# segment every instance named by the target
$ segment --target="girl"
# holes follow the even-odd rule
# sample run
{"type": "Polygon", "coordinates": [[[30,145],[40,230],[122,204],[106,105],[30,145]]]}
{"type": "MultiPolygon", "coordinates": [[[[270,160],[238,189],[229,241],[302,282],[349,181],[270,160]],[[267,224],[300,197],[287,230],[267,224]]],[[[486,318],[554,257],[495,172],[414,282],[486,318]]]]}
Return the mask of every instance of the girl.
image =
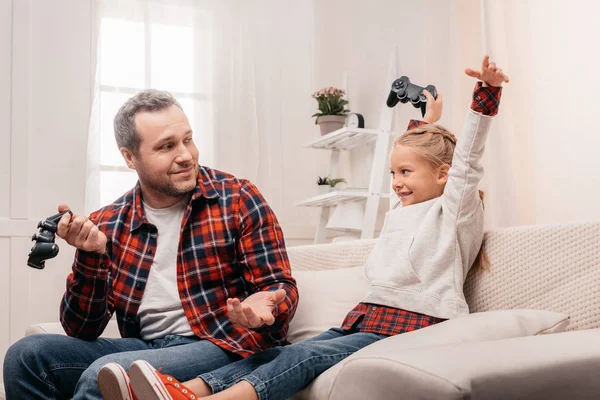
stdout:
{"type": "MultiPolygon", "coordinates": [[[[492,117],[497,114],[502,83],[510,80],[486,55],[479,71],[466,69],[465,74],[480,80],[475,87],[472,104],[459,140],[444,128],[430,124],[440,119],[443,99],[434,100],[428,92],[427,112],[423,122],[411,121],[409,130],[395,141],[390,157],[390,169],[393,179],[393,189],[403,205],[388,212],[381,234],[365,265],[366,273],[371,282],[371,288],[361,303],[348,313],[341,328],[333,328],[313,338],[287,346],[272,348],[198,377],[182,385],[173,378],[157,371],[145,361],[136,361],[130,366],[131,383],[137,396],[142,399],[195,399],[199,397],[216,400],[237,399],[286,399],[305,387],[324,371],[360,349],[386,337],[425,327],[469,312],[462,290],[464,282],[471,265],[485,263],[482,251],[483,227],[483,206],[477,186],[483,174],[480,163],[492,117]]],[[[228,299],[228,312],[233,322],[254,317],[246,314],[239,301],[228,299]]],[[[123,381],[120,385],[127,387],[129,382],[123,381]]]]}

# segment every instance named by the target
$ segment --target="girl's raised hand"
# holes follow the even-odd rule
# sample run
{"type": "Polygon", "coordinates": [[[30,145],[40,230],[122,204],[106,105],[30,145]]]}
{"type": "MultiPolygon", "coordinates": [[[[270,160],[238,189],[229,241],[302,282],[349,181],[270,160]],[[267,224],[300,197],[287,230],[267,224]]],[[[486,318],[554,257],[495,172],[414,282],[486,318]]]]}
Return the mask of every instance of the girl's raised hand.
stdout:
{"type": "Polygon", "coordinates": [[[490,86],[500,87],[504,82],[509,83],[509,77],[503,73],[502,69],[497,67],[495,63],[489,61],[489,57],[487,54],[483,59],[480,71],[474,70],[469,68],[465,69],[465,73],[470,76],[480,80],[490,86]]]}
{"type": "Polygon", "coordinates": [[[430,123],[436,123],[441,118],[443,109],[443,101],[442,96],[438,93],[436,98],[426,90],[423,90],[423,93],[427,99],[426,108],[426,112],[423,121],[430,123]]]}

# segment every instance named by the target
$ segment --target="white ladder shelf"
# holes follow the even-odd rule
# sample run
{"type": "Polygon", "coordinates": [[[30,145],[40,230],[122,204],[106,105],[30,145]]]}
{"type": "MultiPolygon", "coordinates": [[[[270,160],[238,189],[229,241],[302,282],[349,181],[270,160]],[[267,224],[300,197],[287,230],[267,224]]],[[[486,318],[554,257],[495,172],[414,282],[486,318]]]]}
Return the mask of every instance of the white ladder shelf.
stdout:
{"type": "Polygon", "coordinates": [[[351,201],[366,201],[364,217],[361,232],[361,239],[374,238],[377,214],[381,198],[389,198],[389,194],[381,192],[383,180],[386,175],[388,152],[393,119],[393,108],[389,108],[386,103],[390,83],[397,78],[397,71],[396,48],[392,52],[386,83],[386,92],[383,97],[383,101],[378,129],[351,128],[345,127],[318,138],[303,146],[309,148],[330,150],[331,152],[327,177],[338,177],[340,153],[344,151],[375,142],[375,145],[370,174],[370,178],[368,190],[351,189],[334,191],[309,198],[295,204],[299,206],[320,207],[320,213],[319,222],[314,240],[315,244],[324,243],[326,239],[326,226],[328,222],[331,208],[342,202],[351,201]]]}

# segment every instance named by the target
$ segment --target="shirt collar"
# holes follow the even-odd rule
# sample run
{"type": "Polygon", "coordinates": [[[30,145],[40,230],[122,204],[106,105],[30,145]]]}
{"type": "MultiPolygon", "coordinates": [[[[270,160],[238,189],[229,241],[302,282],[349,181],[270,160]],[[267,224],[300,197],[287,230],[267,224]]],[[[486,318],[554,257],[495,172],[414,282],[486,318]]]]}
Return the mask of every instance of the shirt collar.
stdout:
{"type": "MultiPolygon", "coordinates": [[[[213,180],[205,167],[199,165],[199,168],[196,185],[192,192],[190,202],[202,197],[209,199],[216,199],[221,197],[218,191],[215,187],[213,180]]],[[[132,202],[133,206],[132,215],[132,220],[130,230],[131,232],[139,228],[143,224],[147,224],[149,223],[145,215],[142,204],[141,195],[141,188],[139,180],[133,190],[133,197],[132,202]]]]}

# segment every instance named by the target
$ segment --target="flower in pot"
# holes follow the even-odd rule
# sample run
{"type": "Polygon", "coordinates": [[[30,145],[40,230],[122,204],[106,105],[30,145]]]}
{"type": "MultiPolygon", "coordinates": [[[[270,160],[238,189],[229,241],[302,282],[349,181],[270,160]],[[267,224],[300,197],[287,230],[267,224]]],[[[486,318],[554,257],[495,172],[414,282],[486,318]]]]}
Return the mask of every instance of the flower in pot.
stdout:
{"type": "Polygon", "coordinates": [[[317,100],[319,112],[313,114],[313,117],[317,117],[314,123],[319,124],[321,130],[321,134],[324,135],[343,127],[345,120],[345,116],[351,111],[344,107],[348,105],[348,101],[344,98],[345,94],[344,90],[332,87],[328,87],[313,93],[312,97],[317,100]]]}

